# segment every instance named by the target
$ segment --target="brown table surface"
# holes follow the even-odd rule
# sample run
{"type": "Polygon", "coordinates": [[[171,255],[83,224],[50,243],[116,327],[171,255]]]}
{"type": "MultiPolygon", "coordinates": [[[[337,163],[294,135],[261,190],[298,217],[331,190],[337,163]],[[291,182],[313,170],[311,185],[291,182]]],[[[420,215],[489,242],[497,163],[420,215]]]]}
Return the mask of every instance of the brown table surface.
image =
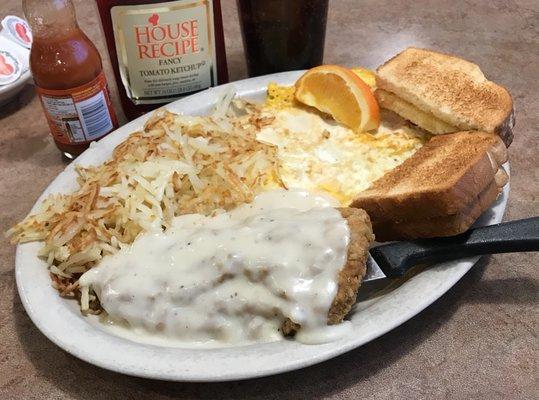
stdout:
{"type": "MultiPolygon", "coordinates": [[[[16,290],[14,275],[14,248],[2,235],[0,254],[0,399],[75,399],[254,398],[259,399],[362,398],[535,399],[539,397],[538,368],[538,256],[531,253],[492,256],[484,259],[444,296],[417,316],[381,338],[340,357],[306,369],[271,377],[240,382],[202,384],[162,382],[124,376],[104,370],[77,359],[57,347],[41,334],[26,315],[16,290]]],[[[401,49],[411,45],[428,47],[460,55],[479,64],[487,76],[510,89],[518,115],[514,142],[510,148],[511,170],[511,193],[505,220],[536,216],[539,210],[539,152],[537,136],[539,132],[539,3],[535,1],[411,1],[407,2],[331,0],[324,62],[375,67],[401,49]]],[[[0,202],[2,231],[23,217],[53,178],[65,167],[50,137],[44,116],[32,88],[28,87],[16,101],[0,108],[0,202]]],[[[223,0],[227,54],[231,80],[244,79],[246,73],[235,2],[223,0]]],[[[115,89],[94,1],[77,0],[76,4],[80,25],[97,46],[104,60],[111,87],[115,89]]],[[[19,0],[2,0],[0,7],[0,17],[10,14],[22,15],[19,0]]]]}

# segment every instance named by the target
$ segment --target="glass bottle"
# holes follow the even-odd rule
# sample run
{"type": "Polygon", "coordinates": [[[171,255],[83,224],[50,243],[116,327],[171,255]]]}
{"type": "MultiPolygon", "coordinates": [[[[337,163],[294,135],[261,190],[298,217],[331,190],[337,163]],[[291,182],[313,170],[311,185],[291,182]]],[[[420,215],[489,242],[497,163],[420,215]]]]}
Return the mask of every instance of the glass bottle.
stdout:
{"type": "Polygon", "coordinates": [[[117,119],[112,106],[100,56],[95,46],[78,26],[72,0],[23,0],[23,8],[33,34],[33,41],[30,54],[30,66],[38,93],[53,137],[56,145],[65,156],[71,159],[77,156],[89,146],[90,142],[99,139],[118,127],[117,119]]]}
{"type": "Polygon", "coordinates": [[[179,0],[173,1],[151,0],[96,0],[112,63],[123,109],[128,119],[133,119],[147,112],[184,96],[228,81],[220,0],[179,0]]]}

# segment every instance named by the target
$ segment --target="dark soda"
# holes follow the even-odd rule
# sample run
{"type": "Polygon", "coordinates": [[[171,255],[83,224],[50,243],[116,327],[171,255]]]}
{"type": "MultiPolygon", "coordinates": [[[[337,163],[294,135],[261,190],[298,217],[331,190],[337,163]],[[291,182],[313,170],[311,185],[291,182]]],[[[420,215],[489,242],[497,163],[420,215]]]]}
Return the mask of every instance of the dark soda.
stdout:
{"type": "Polygon", "coordinates": [[[237,0],[239,14],[242,30],[242,34],[249,76],[255,76],[288,70],[307,69],[322,64],[323,58],[328,5],[328,0],[237,0]]]}

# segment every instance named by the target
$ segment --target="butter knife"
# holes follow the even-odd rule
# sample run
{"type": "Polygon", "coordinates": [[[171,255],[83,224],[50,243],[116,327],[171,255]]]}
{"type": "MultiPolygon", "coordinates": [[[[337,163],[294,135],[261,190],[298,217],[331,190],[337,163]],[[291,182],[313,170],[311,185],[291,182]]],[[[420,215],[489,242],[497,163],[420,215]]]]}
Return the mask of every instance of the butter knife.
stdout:
{"type": "Polygon", "coordinates": [[[471,229],[461,234],[454,236],[395,242],[380,245],[370,248],[367,264],[367,272],[363,282],[373,281],[385,278],[395,278],[403,276],[409,269],[416,265],[426,263],[430,264],[459,259],[473,256],[502,253],[539,251],[539,216],[530,218],[518,220],[486,226],[471,229]]]}

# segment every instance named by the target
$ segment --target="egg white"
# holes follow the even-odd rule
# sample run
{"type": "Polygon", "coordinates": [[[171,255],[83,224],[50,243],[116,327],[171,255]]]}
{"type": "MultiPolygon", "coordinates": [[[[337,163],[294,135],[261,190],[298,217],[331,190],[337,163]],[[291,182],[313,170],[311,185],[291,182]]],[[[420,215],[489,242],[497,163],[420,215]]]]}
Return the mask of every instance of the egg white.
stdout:
{"type": "Polygon", "coordinates": [[[402,120],[393,115],[384,113],[380,128],[375,133],[357,133],[329,118],[325,118],[316,111],[297,107],[288,107],[279,110],[273,109],[264,111],[275,117],[271,123],[261,128],[257,135],[258,140],[276,146],[281,180],[287,188],[300,188],[316,192],[322,191],[330,194],[338,199],[342,205],[347,205],[363,190],[388,171],[400,164],[421,147],[424,140],[422,133],[411,128],[402,120]]]}

